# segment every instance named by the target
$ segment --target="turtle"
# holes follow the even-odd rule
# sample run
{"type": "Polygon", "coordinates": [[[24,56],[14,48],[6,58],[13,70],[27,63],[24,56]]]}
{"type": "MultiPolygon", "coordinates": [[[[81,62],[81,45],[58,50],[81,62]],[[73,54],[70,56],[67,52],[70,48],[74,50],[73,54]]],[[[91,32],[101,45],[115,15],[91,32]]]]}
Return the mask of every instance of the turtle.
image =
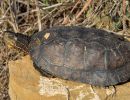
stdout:
{"type": "Polygon", "coordinates": [[[92,85],[95,86],[104,86],[102,87],[117,85],[126,82],[130,79],[130,42],[122,36],[118,35],[113,32],[110,32],[105,30],[93,28],[88,28],[81,26],[56,26],[58,27],[54,27],[32,34],[34,35],[28,36],[21,33],[17,33],[10,31],[6,31],[5,38],[6,41],[9,41],[10,44],[15,46],[15,47],[25,51],[30,55],[33,62],[36,70],[37,70],[43,75],[57,77],[63,79],[92,85]]]}

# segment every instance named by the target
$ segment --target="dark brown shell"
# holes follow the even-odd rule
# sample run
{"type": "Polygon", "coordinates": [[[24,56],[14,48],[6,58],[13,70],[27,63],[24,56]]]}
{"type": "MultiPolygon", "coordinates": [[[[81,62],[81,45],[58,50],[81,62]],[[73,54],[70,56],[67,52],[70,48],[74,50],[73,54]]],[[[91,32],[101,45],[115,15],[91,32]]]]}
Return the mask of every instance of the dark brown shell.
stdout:
{"type": "Polygon", "coordinates": [[[57,27],[53,28],[37,33],[32,36],[32,39],[30,45],[30,53],[35,64],[37,69],[42,73],[46,72],[58,77],[69,80],[76,81],[84,83],[88,83],[93,85],[104,86],[114,85],[123,82],[127,81],[130,77],[130,43],[121,37],[114,34],[113,33],[102,30],[75,26],[76,27],[57,27]],[[44,36],[49,33],[50,34],[47,40],[44,36]]]}

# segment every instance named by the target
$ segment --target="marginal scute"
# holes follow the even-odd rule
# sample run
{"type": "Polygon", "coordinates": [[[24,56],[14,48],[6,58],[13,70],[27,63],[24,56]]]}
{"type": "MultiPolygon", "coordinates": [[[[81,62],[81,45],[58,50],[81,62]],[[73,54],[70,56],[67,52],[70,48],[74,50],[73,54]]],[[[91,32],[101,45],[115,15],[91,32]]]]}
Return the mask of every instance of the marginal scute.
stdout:
{"type": "Polygon", "coordinates": [[[129,50],[130,43],[126,40],[118,39],[121,37],[119,36],[108,32],[103,30],[90,28],[80,27],[75,27],[77,26],[69,27],[66,26],[62,27],[56,27],[39,32],[32,36],[32,39],[30,43],[30,54],[36,66],[40,72],[46,72],[52,74],[57,77],[70,80],[79,82],[93,84],[91,85],[106,86],[115,85],[120,83],[125,82],[130,78],[130,67],[129,69],[130,61],[130,48],[129,50]],[[39,46],[35,40],[35,39],[39,39],[40,40],[40,44],[39,46]],[[47,38],[43,38],[48,32],[47,38]]]}

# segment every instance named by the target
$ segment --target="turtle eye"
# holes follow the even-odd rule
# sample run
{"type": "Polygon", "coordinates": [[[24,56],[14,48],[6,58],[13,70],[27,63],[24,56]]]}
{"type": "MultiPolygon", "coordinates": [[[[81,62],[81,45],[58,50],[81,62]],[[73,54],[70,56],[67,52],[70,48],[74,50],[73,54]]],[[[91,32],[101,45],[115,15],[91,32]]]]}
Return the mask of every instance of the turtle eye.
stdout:
{"type": "Polygon", "coordinates": [[[118,39],[122,41],[124,41],[124,37],[119,37],[118,39]]]}
{"type": "Polygon", "coordinates": [[[17,37],[14,37],[14,40],[17,41],[17,37]]]}

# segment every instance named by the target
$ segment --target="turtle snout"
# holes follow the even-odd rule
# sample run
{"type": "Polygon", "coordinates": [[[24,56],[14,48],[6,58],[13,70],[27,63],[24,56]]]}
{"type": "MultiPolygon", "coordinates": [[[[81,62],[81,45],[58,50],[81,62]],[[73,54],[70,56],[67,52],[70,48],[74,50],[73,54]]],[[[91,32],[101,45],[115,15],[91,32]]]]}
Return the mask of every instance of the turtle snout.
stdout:
{"type": "Polygon", "coordinates": [[[11,33],[7,31],[8,32],[5,32],[4,36],[4,40],[8,47],[9,46],[10,48],[10,46],[14,46],[17,40],[17,36],[16,38],[15,34],[11,33]]]}

